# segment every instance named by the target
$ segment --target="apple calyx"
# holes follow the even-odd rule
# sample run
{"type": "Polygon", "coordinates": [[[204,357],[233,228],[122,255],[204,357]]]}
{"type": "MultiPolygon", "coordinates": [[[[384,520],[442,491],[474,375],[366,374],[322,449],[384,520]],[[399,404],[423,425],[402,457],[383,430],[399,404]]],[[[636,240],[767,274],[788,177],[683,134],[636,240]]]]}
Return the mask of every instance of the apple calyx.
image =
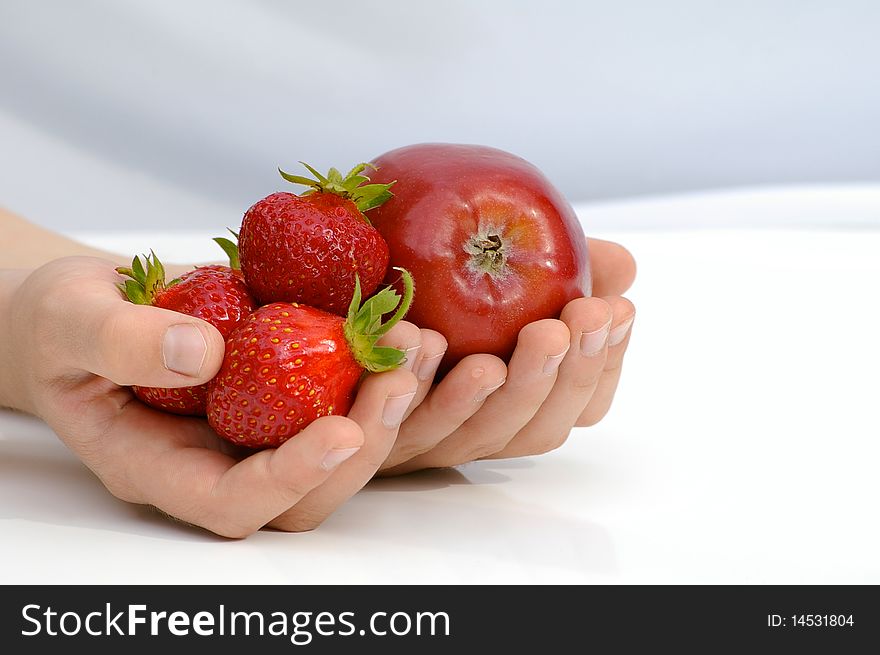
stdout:
{"type": "Polygon", "coordinates": [[[397,180],[384,184],[365,184],[371,179],[367,176],[362,174],[367,168],[376,168],[373,164],[364,162],[357,165],[353,168],[343,177],[339,170],[331,167],[326,176],[322,174],[305,162],[300,162],[315,178],[294,175],[278,169],[281,176],[289,182],[310,187],[302,195],[307,195],[318,192],[323,193],[332,193],[352,201],[357,207],[367,224],[369,222],[364,213],[382,204],[394,196],[389,189],[397,180]]]}
{"type": "Polygon", "coordinates": [[[503,237],[502,230],[494,226],[490,226],[472,235],[464,245],[464,249],[470,256],[468,263],[468,268],[478,274],[488,274],[493,278],[503,277],[507,272],[506,262],[510,249],[508,240],[503,237]]]}

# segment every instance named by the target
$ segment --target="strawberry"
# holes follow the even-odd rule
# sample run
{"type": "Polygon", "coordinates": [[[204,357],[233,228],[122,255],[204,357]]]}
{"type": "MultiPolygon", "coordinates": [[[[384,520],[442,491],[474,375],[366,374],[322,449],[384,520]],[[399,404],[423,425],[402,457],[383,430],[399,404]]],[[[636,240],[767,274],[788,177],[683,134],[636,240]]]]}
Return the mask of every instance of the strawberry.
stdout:
{"type": "MultiPolygon", "coordinates": [[[[240,271],[226,266],[215,265],[198,267],[167,283],[163,266],[155,253],[143,257],[135,257],[130,268],[122,267],[115,269],[121,274],[129,278],[119,287],[130,301],[137,304],[151,305],[200,318],[212,324],[226,338],[235,326],[257,307],[249,292],[240,271]]],[[[178,414],[193,415],[206,415],[207,384],[181,388],[131,387],[136,396],[151,407],[178,414]]]]}
{"type": "Polygon", "coordinates": [[[358,277],[346,318],[319,309],[295,303],[275,303],[259,308],[234,330],[227,341],[224,362],[216,377],[209,384],[207,411],[209,423],[220,436],[234,443],[251,447],[276,447],[306,427],[318,417],[334,414],[346,415],[352,404],[356,387],[364,371],[379,372],[397,368],[404,358],[403,350],[376,346],[376,341],[404,316],[412,301],[413,285],[411,274],[400,268],[404,287],[403,299],[389,286],[361,305],[361,291],[358,277]],[[396,309],[395,313],[383,324],[382,316],[396,309]]]}
{"type": "Polygon", "coordinates": [[[326,177],[304,163],[316,180],[279,171],[285,180],[311,187],[301,195],[284,192],[274,193],[256,203],[245,212],[241,226],[239,244],[242,271],[250,289],[260,303],[297,302],[344,316],[353,296],[357,275],[364,296],[370,296],[382,281],[388,267],[389,251],[386,242],[365,216],[366,212],[392,197],[389,187],[393,184],[363,184],[370,179],[361,173],[370,165],[362,162],[343,177],[337,169],[330,169],[326,177]]]}

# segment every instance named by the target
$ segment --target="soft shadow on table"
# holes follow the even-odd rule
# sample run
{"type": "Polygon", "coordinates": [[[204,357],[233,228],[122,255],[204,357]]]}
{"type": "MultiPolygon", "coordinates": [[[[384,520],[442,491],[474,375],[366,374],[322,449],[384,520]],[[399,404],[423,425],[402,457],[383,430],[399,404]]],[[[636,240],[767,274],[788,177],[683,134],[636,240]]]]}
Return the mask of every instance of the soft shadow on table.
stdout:
{"type": "MultiPolygon", "coordinates": [[[[379,477],[369,483],[366,490],[380,491],[384,490],[393,491],[419,491],[442,488],[457,485],[480,484],[496,484],[509,481],[509,477],[489,468],[474,468],[479,465],[470,465],[469,469],[473,474],[469,476],[463,475],[459,470],[452,468],[424,470],[400,476],[388,477],[379,477]]],[[[497,465],[506,460],[498,460],[491,465],[496,468],[505,468],[497,465]]],[[[534,466],[533,462],[529,462],[529,466],[534,466]]]]}
{"type": "MultiPolygon", "coordinates": [[[[513,460],[486,460],[455,469],[430,470],[397,477],[375,479],[312,534],[349,543],[364,539],[381,546],[392,543],[462,554],[486,553],[497,559],[547,565],[548,544],[552,544],[553,566],[577,571],[613,573],[618,569],[609,533],[596,523],[510,498],[504,490],[510,478],[505,472],[535,468],[535,461],[526,458],[513,460]],[[463,485],[469,487],[466,494],[461,493],[463,485]]],[[[33,418],[4,412],[0,426],[0,519],[19,519],[31,522],[115,532],[168,541],[213,543],[229,541],[198,528],[173,522],[152,508],[125,503],[113,497],[94,476],[57,438],[43,422],[33,418]]],[[[300,535],[269,532],[265,537],[287,540],[293,549],[300,535]]],[[[559,479],[559,486],[575,485],[584,471],[570,470],[571,480],[559,479]]]]}
{"type": "Polygon", "coordinates": [[[180,523],[173,523],[175,529],[169,530],[172,521],[153,508],[124,502],[113,497],[100,482],[51,432],[45,424],[37,419],[0,410],[3,420],[0,436],[0,519],[20,519],[41,523],[120,532],[161,539],[214,542],[225,540],[199,528],[180,523]]]}
{"type": "MultiPolygon", "coordinates": [[[[494,559],[504,559],[539,566],[552,565],[562,569],[593,573],[614,574],[619,570],[611,537],[602,525],[572,515],[554,511],[543,505],[525,503],[508,497],[502,484],[510,479],[503,470],[534,468],[536,463],[534,459],[519,458],[508,460],[488,460],[472,463],[458,469],[435,469],[397,477],[375,479],[321,527],[321,531],[346,533],[348,537],[382,543],[391,540],[396,544],[450,552],[491,554],[494,559]],[[438,489],[470,485],[466,495],[430,493],[438,489]],[[376,512],[377,506],[387,502],[388,512],[376,512]],[[552,552],[552,561],[548,561],[548,552],[552,552]]],[[[572,467],[571,480],[561,479],[558,484],[575,486],[584,473],[572,467]]]]}

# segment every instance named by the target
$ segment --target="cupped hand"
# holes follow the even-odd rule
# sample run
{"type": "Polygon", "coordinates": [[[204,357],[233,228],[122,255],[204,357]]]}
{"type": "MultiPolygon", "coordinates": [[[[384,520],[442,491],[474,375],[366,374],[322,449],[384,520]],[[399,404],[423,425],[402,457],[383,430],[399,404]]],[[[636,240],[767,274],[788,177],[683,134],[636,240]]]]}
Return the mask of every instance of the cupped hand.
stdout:
{"type": "Polygon", "coordinates": [[[610,408],[617,387],[635,313],[634,305],[622,296],[635,279],[635,260],[625,248],[615,243],[590,238],[589,247],[594,296],[569,301],[559,318],[533,322],[521,330],[515,351],[508,364],[489,354],[469,355],[436,384],[432,381],[446,347],[445,339],[436,332],[422,329],[420,335],[410,335],[410,342],[392,344],[410,350],[413,369],[418,379],[418,390],[397,439],[379,471],[381,475],[395,475],[422,469],[452,466],[483,458],[507,458],[545,453],[563,444],[574,426],[591,426],[603,418],[610,408]]]}
{"type": "Polygon", "coordinates": [[[225,348],[220,334],[207,322],[166,310],[127,303],[114,286],[120,281],[113,262],[89,257],[61,258],[22,276],[2,318],[7,338],[0,351],[7,373],[6,399],[11,406],[41,416],[117,498],[152,505],[173,517],[230,537],[243,537],[265,526],[291,531],[313,529],[373,477],[459,464],[483,457],[511,457],[541,453],[562,445],[574,425],[593,425],[605,415],[614,396],[634,314],[633,305],[621,296],[634,280],[635,263],[625,248],[609,242],[590,240],[594,297],[573,300],[557,319],[541,320],[524,328],[509,365],[490,355],[472,355],[461,362],[437,385],[432,381],[447,344],[441,334],[402,321],[383,338],[385,343],[408,351],[404,369],[367,377],[348,417],[324,417],[278,448],[255,453],[235,447],[216,436],[203,419],[180,417],[156,411],[136,401],[128,385],[183,387],[207,382],[219,368],[225,348]]]}
{"type": "MultiPolygon", "coordinates": [[[[216,436],[203,419],[173,416],[149,408],[135,399],[128,385],[180,387],[204,383],[214,376],[221,364],[224,348],[222,337],[209,323],[179,313],[125,302],[115,286],[120,280],[111,261],[87,257],[70,257],[54,261],[20,278],[2,319],[7,340],[0,349],[10,383],[7,404],[42,417],[115,496],[134,503],[149,504],[178,519],[229,537],[243,537],[265,526],[286,530],[312,529],[370,480],[391,452],[400,422],[418,386],[414,374],[405,368],[367,378],[348,417],[322,417],[281,447],[254,453],[237,448],[216,436]]],[[[399,324],[398,336],[419,332],[412,324],[399,324]]]]}

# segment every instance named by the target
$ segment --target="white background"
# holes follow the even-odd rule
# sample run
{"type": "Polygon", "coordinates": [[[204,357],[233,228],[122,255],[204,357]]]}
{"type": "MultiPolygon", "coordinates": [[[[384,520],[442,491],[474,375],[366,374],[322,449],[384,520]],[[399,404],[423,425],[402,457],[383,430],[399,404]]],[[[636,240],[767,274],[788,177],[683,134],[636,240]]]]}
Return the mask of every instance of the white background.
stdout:
{"type": "Polygon", "coordinates": [[[372,483],[315,532],[298,536],[265,531],[239,543],[222,540],[114,499],[39,421],[0,411],[0,582],[880,582],[878,391],[880,172],[877,4],[868,2],[516,2],[430,3],[1,2],[0,12],[0,203],[49,226],[131,254],[154,247],[169,260],[217,257],[207,237],[238,221],[248,204],[280,186],[273,168],[305,159],[319,166],[345,165],[409,142],[440,140],[486,143],[518,153],[540,166],[577,206],[586,232],[625,242],[639,261],[639,277],[630,295],[639,310],[620,390],[611,414],[594,429],[575,430],[565,447],[544,457],[487,463],[372,483]]]}
{"type": "Polygon", "coordinates": [[[867,0],[745,0],[726,2],[625,0],[621,2],[494,0],[435,2],[339,0],[334,2],[220,1],[3,0],[0,9],[0,203],[48,226],[114,229],[140,226],[216,228],[237,220],[252,202],[282,186],[275,166],[295,168],[298,160],[341,168],[405,144],[426,141],[477,142],[509,150],[537,164],[573,202],[735,185],[867,181],[880,177],[877,117],[880,113],[880,4],[867,0]]]}

